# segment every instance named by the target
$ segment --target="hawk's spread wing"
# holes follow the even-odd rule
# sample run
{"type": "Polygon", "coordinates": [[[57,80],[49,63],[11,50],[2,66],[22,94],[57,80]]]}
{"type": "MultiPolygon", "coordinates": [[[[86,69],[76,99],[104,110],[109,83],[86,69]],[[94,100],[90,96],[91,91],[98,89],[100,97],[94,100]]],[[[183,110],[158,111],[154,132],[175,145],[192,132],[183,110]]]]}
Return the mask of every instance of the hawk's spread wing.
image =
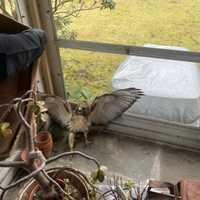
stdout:
{"type": "Polygon", "coordinates": [[[105,94],[96,98],[92,104],[91,107],[91,113],[89,114],[89,118],[90,122],[94,125],[105,125],[118,117],[137,101],[143,93],[140,89],[132,88],[126,88],[128,89],[123,89],[115,91],[109,94],[105,94]]]}
{"type": "Polygon", "coordinates": [[[66,127],[70,121],[72,116],[72,113],[68,112],[65,107],[65,103],[63,99],[61,97],[57,96],[50,96],[45,98],[45,106],[48,110],[47,112],[49,113],[50,117],[62,127],[66,127]]]}

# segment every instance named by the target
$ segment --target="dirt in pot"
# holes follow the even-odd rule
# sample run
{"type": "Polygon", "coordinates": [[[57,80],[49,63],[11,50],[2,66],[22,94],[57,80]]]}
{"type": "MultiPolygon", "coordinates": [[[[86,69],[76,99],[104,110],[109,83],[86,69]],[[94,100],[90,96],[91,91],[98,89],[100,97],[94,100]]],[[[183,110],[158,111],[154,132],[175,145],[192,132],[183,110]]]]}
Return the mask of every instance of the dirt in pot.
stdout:
{"type": "MultiPolygon", "coordinates": [[[[85,198],[83,198],[81,192],[72,184],[71,184],[69,179],[65,179],[61,180],[62,179],[57,179],[57,181],[56,181],[62,188],[67,194],[75,200],[85,200],[85,198]]],[[[46,199],[43,194],[43,191],[39,190],[39,186],[36,190],[38,189],[38,191],[34,191],[37,193],[34,194],[32,199],[35,200],[44,200],[46,199]]],[[[54,188],[56,192],[58,192],[59,195],[58,200],[69,200],[69,197],[66,195],[62,193],[55,187],[54,188]]]]}
{"type": "MultiPolygon", "coordinates": [[[[71,185],[69,179],[64,179],[64,185],[65,189],[64,187],[65,190],[68,194],[76,199],[81,199],[82,195],[81,194],[78,190],[79,189],[75,188],[72,184],[71,185]]],[[[68,200],[68,197],[64,196],[64,200],[68,200]]]]}
{"type": "MultiPolygon", "coordinates": [[[[58,187],[54,184],[53,183],[49,184],[49,186],[52,190],[51,195],[57,194],[58,198],[51,198],[51,200],[64,200],[68,199],[73,200],[87,200],[91,199],[90,196],[91,188],[90,186],[84,177],[84,175],[80,172],[74,169],[65,167],[57,167],[59,168],[55,168],[47,170],[48,175],[55,181],[59,184],[59,185],[65,192],[60,191],[58,187]],[[68,194],[65,197],[64,193],[68,194]],[[69,198],[69,194],[70,196],[72,198],[69,198]]],[[[36,180],[32,179],[24,185],[22,189],[19,192],[18,196],[18,200],[49,200],[49,198],[47,198],[39,185],[36,180]]]]}

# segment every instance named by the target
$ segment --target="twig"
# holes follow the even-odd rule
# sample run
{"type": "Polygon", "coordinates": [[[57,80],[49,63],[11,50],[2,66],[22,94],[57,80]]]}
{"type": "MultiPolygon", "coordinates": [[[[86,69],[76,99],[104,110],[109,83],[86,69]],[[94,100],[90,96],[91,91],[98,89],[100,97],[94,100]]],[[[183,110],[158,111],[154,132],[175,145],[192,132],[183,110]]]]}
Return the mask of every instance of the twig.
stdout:
{"type": "MultiPolygon", "coordinates": [[[[25,127],[28,131],[29,129],[28,133],[31,129],[31,126],[24,117],[22,113],[22,108],[21,108],[23,103],[28,102],[26,101],[31,101],[29,100],[20,100],[16,106],[17,106],[17,114],[18,114],[20,119],[22,123],[25,127]]],[[[32,98],[31,100],[33,100],[32,98]]]]}
{"type": "Polygon", "coordinates": [[[0,108],[3,107],[8,107],[13,106],[18,102],[23,99],[28,95],[34,92],[32,91],[34,90],[29,90],[20,97],[15,98],[10,101],[9,103],[2,104],[1,103],[0,108]]]}
{"type": "Polygon", "coordinates": [[[18,151],[14,153],[9,159],[10,160],[4,161],[0,161],[0,167],[17,167],[25,165],[25,162],[21,161],[20,158],[21,152],[18,152],[18,151]]]}
{"type": "Polygon", "coordinates": [[[57,5],[54,4],[55,8],[54,6],[52,13],[55,13],[59,8],[59,7],[64,5],[66,3],[74,1],[72,0],[66,0],[64,1],[60,0],[59,3],[55,4],[57,5]]]}
{"type": "MultiPolygon", "coordinates": [[[[102,7],[99,6],[91,8],[86,8],[78,9],[74,10],[63,16],[61,17],[66,18],[71,16],[75,17],[77,16],[73,14],[78,13],[80,13],[81,10],[81,12],[84,11],[88,11],[101,8],[102,7]]],[[[54,15],[56,16],[57,15],[67,13],[63,11],[59,11],[61,12],[58,12],[54,15]]]]}
{"type": "Polygon", "coordinates": [[[22,99],[26,97],[27,95],[35,93],[34,90],[28,90],[28,91],[24,93],[21,97],[22,99]]]}
{"type": "Polygon", "coordinates": [[[1,161],[0,163],[0,167],[20,167],[25,166],[26,162],[22,161],[1,161]]]}
{"type": "Polygon", "coordinates": [[[114,195],[115,200],[118,200],[117,196],[115,195],[116,191],[112,189],[111,189],[107,191],[102,194],[98,197],[98,200],[100,200],[106,196],[107,195],[108,197],[110,192],[111,193],[114,195]]]}
{"type": "Polygon", "coordinates": [[[10,111],[11,111],[12,107],[12,105],[8,106],[7,108],[0,117],[0,122],[3,122],[7,116],[10,111]]]}
{"type": "Polygon", "coordinates": [[[34,143],[32,135],[32,128],[31,123],[30,125],[24,117],[22,113],[22,108],[21,108],[23,103],[30,102],[28,101],[33,101],[33,99],[31,98],[27,98],[29,99],[20,100],[17,107],[17,113],[22,123],[25,127],[26,129],[25,133],[27,134],[28,148],[30,152],[34,150],[34,143]]]}
{"type": "Polygon", "coordinates": [[[45,166],[45,162],[42,162],[42,163],[37,169],[26,176],[11,184],[10,184],[6,187],[5,188],[1,187],[0,189],[4,190],[5,191],[14,187],[31,178],[35,176],[44,169],[45,166]]]}
{"type": "Polygon", "coordinates": [[[78,155],[83,157],[87,159],[92,161],[97,165],[98,169],[100,169],[100,165],[98,161],[94,158],[87,155],[81,152],[77,151],[74,151],[70,152],[65,152],[55,156],[48,159],[46,163],[47,163],[47,164],[59,159],[66,156],[66,157],[69,156],[78,155]]]}
{"type": "Polygon", "coordinates": [[[66,197],[70,199],[68,200],[75,200],[72,196],[65,192],[59,184],[46,173],[47,172],[43,170],[42,172],[48,180],[54,184],[60,191],[61,192],[65,195],[68,196],[66,197]]]}

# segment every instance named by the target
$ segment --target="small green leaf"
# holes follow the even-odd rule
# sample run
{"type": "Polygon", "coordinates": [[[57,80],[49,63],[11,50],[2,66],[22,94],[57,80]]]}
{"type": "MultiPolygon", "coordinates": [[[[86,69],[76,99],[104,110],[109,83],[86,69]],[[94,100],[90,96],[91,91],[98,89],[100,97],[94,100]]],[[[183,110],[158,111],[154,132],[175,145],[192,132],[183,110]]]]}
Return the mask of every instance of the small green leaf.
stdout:
{"type": "Polygon", "coordinates": [[[40,118],[42,122],[46,122],[47,121],[47,117],[46,113],[41,113],[40,118]]]}
{"type": "Polygon", "coordinates": [[[132,189],[135,185],[133,181],[129,180],[128,181],[124,183],[125,188],[129,189],[128,190],[132,189]]]}
{"type": "Polygon", "coordinates": [[[100,166],[100,169],[97,170],[92,172],[91,175],[92,182],[95,183],[98,181],[101,182],[103,182],[105,178],[105,173],[107,169],[108,168],[104,166],[100,166]]]}
{"type": "Polygon", "coordinates": [[[1,137],[5,138],[11,135],[12,135],[12,129],[10,127],[10,123],[6,122],[2,122],[1,124],[0,122],[0,137],[1,137]]]}
{"type": "Polygon", "coordinates": [[[102,0],[101,7],[101,9],[110,9],[111,10],[115,8],[116,4],[113,0],[102,0]]]}
{"type": "Polygon", "coordinates": [[[36,104],[32,104],[31,107],[31,111],[37,115],[38,115],[39,111],[40,111],[40,107],[36,104]]]}
{"type": "Polygon", "coordinates": [[[0,123],[0,129],[3,130],[4,130],[10,127],[10,123],[6,122],[2,122],[4,123],[0,123]]]}

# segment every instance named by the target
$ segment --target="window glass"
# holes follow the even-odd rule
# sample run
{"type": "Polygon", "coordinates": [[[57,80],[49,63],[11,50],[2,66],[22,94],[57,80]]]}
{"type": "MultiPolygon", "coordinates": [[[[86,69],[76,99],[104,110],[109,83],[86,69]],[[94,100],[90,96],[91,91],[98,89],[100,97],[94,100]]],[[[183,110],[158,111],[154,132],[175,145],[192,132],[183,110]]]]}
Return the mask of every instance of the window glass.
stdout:
{"type": "Polygon", "coordinates": [[[56,1],[57,3],[60,2],[60,6],[54,6],[56,5],[55,0],[53,0],[53,10],[55,18],[58,36],[60,38],[67,38],[94,41],[116,43],[135,45],[143,45],[148,43],[186,47],[194,51],[200,51],[200,44],[200,0],[147,0],[143,1],[139,0],[120,0],[106,1],[101,0],[69,1],[56,1]],[[101,5],[101,1],[106,2],[115,2],[115,8],[111,9],[109,7],[102,9],[101,5]],[[93,2],[97,2],[95,5],[96,9],[92,9],[93,2]]]}
{"type": "Polygon", "coordinates": [[[14,0],[1,0],[0,3],[0,13],[2,13],[13,18],[17,20],[17,16],[16,9],[17,2],[14,0]]]}
{"type": "MultiPolygon", "coordinates": [[[[136,57],[129,57],[121,55],[86,51],[63,49],[60,48],[60,52],[63,70],[66,91],[70,93],[73,100],[82,100],[86,97],[91,98],[112,90],[112,81],[113,75],[117,68],[121,65],[121,67],[118,71],[118,84],[116,88],[129,87],[136,87],[143,90],[145,95],[134,109],[134,114],[138,114],[143,116],[180,123],[186,125],[198,127],[200,123],[199,116],[200,110],[198,104],[199,95],[200,72],[199,65],[194,63],[146,58],[136,57]]],[[[67,5],[63,4],[57,5],[58,2],[62,3],[62,0],[58,1],[53,1],[53,9],[58,38],[73,39],[121,44],[136,45],[140,46],[148,44],[185,47],[177,49],[184,50],[186,48],[195,51],[200,51],[200,0],[148,0],[144,1],[138,0],[115,0],[116,4],[114,9],[104,8],[89,9],[93,0],[89,1],[66,1],[67,5]],[[88,2],[80,7],[81,2],[88,2]]],[[[98,3],[104,0],[99,0],[98,3]]]]}
{"type": "Polygon", "coordinates": [[[111,80],[114,72],[118,66],[123,60],[125,56],[101,53],[84,51],[74,50],[60,49],[61,58],[61,62],[63,67],[63,71],[65,83],[65,87],[67,92],[71,93],[72,99],[76,99],[82,90],[85,91],[93,96],[99,95],[112,90],[111,80]]]}

